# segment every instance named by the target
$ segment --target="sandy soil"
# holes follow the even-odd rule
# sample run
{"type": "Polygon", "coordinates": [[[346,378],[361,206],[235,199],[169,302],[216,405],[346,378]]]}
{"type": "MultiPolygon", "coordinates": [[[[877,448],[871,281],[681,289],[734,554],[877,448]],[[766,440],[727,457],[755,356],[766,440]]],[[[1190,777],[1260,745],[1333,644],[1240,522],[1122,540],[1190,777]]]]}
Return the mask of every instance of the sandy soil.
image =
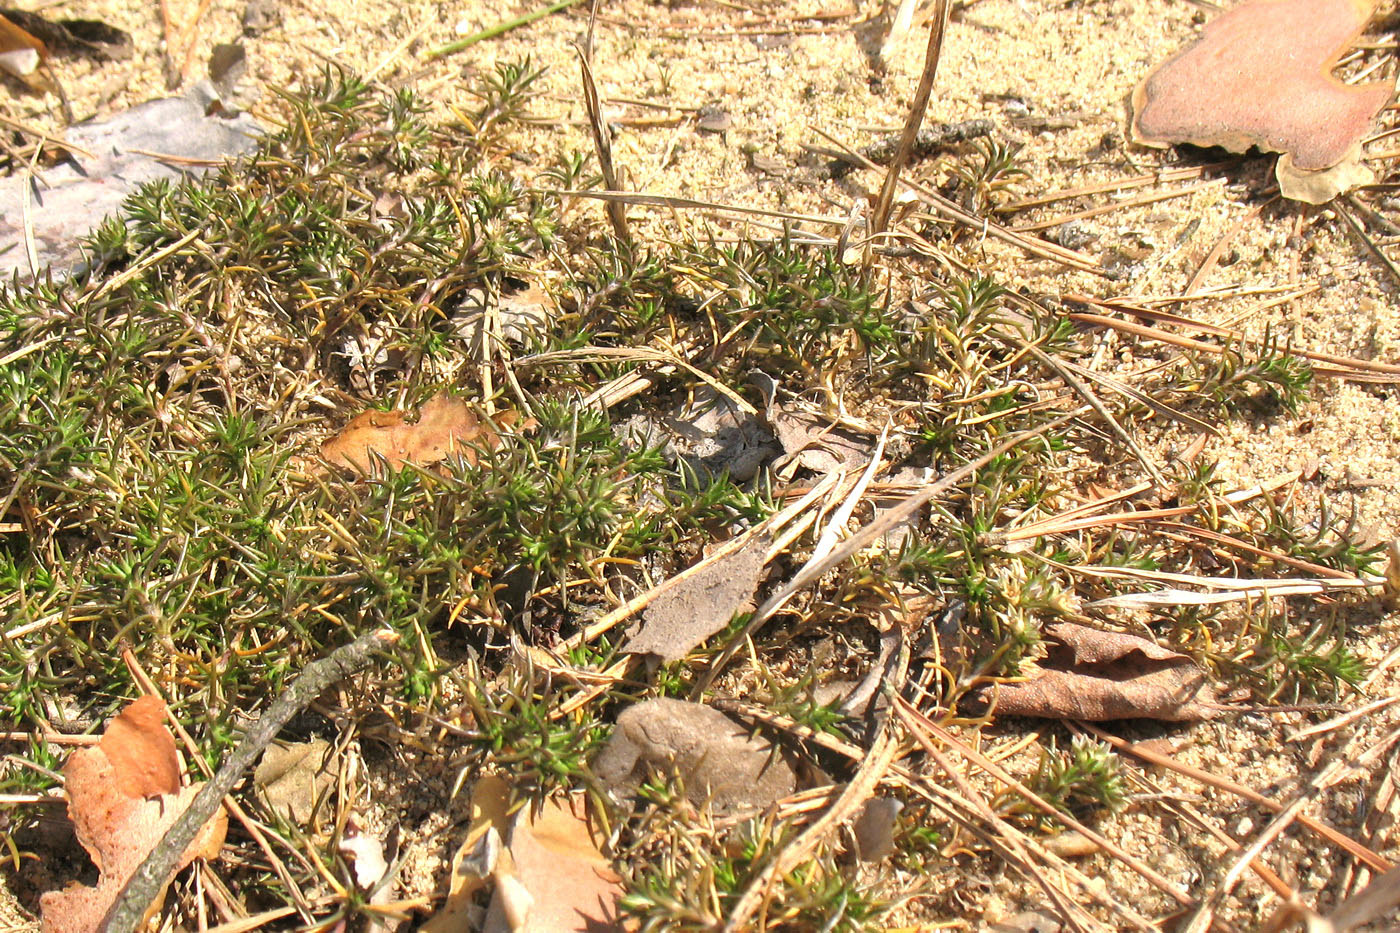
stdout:
{"type": "MultiPolygon", "coordinates": [[[[661,4],[624,0],[602,5],[595,40],[595,72],[618,136],[613,153],[635,187],[652,193],[845,218],[856,200],[879,189],[880,174],[862,171],[832,182],[804,147],[867,144],[901,127],[922,65],[924,30],[917,29],[895,49],[883,74],[871,68],[874,4],[846,9],[809,1],[661,4]],[[705,106],[728,113],[729,129],[705,133],[696,124],[705,106]]],[[[1233,231],[1224,259],[1201,285],[1208,289],[1238,288],[1247,295],[1182,303],[1181,314],[1283,335],[1299,348],[1400,363],[1400,318],[1394,280],[1330,211],[1265,200],[1271,158],[1228,158],[1228,169],[1174,185],[1193,192],[1080,220],[1085,256],[1123,272],[1113,280],[1027,257],[988,238],[981,261],[1004,285],[1051,297],[1070,293],[1129,300],[1180,295],[1218,240],[1233,231]],[[1306,290],[1310,292],[1280,303],[1271,288],[1306,290]]],[[[1023,197],[1169,168],[1179,155],[1125,144],[1126,99],[1148,68],[1196,34],[1210,4],[1173,0],[973,0],[952,22],[928,119],[932,122],[990,118],[998,138],[1022,144],[1030,176],[1018,189],[1023,197]]],[[[278,22],[257,36],[241,34],[246,0],[215,0],[197,28],[189,79],[201,78],[214,43],[242,41],[250,63],[236,100],[270,122],[277,112],[267,88],[298,84],[328,61],[421,93],[442,119],[464,103],[470,76],[526,55],[549,67],[535,111],[541,120],[516,156],[543,170],[558,151],[589,150],[575,47],[584,40],[588,22],[580,6],[442,59],[429,60],[428,51],[525,11],[530,4],[457,0],[288,0],[270,5],[278,22]]],[[[1317,467],[1299,495],[1324,496],[1386,540],[1400,533],[1400,413],[1396,389],[1323,379],[1297,415],[1230,422],[1207,447],[1228,487],[1241,487],[1307,464],[1317,467]]],[[[1320,762],[1393,729],[1398,713],[1377,712],[1347,744],[1343,732],[1296,744],[1284,740],[1303,720],[1294,714],[1256,715],[1171,733],[1177,757],[1270,793],[1284,793],[1320,762]]],[[[61,63],[59,72],[79,117],[104,115],[166,92],[161,70],[162,27],[157,5],[135,0],[59,0],[48,13],[104,19],[132,33],[138,54],[124,63],[61,63]]],[[[1209,883],[1224,851],[1187,828],[1164,822],[1145,804],[1113,825],[1119,842],[1176,879],[1209,883]]],[[[1328,901],[1343,889],[1344,860],[1295,834],[1273,848],[1271,862],[1307,895],[1328,901]]],[[[1024,908],[1026,892],[1001,879],[964,899],[936,895],[926,905],[934,916],[962,915],[973,927],[1024,908]]],[[[1359,633],[1355,650],[1378,668],[1366,690],[1373,698],[1400,690],[1392,657],[1400,626],[1393,615],[1378,618],[1359,633]]],[[[633,208],[647,235],[680,237],[688,228],[742,229],[739,220],[695,213],[680,217],[633,208]]],[[[0,112],[29,124],[61,130],[54,100],[21,95],[13,83],[0,84],[0,112]]],[[[1373,771],[1331,793],[1321,811],[1354,832],[1377,777],[1373,771]]],[[[1267,822],[1267,814],[1209,790],[1199,805],[1246,838],[1267,822]]],[[[1060,202],[1016,214],[1013,223],[1031,224],[1172,185],[1060,202]]],[[[1135,880],[1094,857],[1085,870],[1108,873],[1116,890],[1145,910],[1162,909],[1135,880]]],[[[450,850],[422,839],[423,860],[412,875],[425,887],[450,850]]],[[[1143,441],[1163,454],[1190,444],[1189,434],[1167,429],[1143,441]]],[[[942,183],[948,166],[937,158],[912,167],[914,176],[942,183]]],[[[1131,351],[1107,334],[1100,360],[1131,362],[1131,351]]],[[[1199,786],[1159,773],[1165,793],[1200,794],[1199,786]]],[[[180,25],[193,16],[195,0],[170,0],[172,18],[180,25]]],[[[1365,196],[1386,218],[1400,219],[1380,190],[1365,196]]],[[[1264,904],[1265,890],[1249,877],[1240,890],[1264,904]]],[[[1376,847],[1396,857],[1396,842],[1381,838],[1376,847]]],[[[1019,733],[991,739],[1009,746],[1019,733]]],[[[935,271],[910,265],[911,277],[935,271]]]]}

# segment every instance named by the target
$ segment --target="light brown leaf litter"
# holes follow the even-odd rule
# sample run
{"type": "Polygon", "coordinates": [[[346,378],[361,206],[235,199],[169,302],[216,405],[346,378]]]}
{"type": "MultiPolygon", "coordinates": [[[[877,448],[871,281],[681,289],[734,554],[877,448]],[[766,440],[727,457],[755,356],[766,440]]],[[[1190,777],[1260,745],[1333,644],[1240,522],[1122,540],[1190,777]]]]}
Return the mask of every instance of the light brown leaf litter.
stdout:
{"type": "Polygon", "coordinates": [[[631,706],[620,714],[608,743],[593,762],[593,771],[614,797],[629,797],[651,772],[680,774],[688,797],[697,806],[709,805],[716,814],[751,813],[795,792],[798,777],[793,761],[782,749],[755,735],[720,711],[701,704],[666,698],[655,698],[631,706]]]}
{"type": "Polygon", "coordinates": [[[787,458],[776,465],[779,470],[784,463],[794,461],[813,472],[824,473],[839,469],[844,470],[856,469],[867,465],[873,445],[871,440],[836,424],[826,416],[793,408],[774,406],[766,413],[769,423],[787,458]]]}
{"type": "Polygon", "coordinates": [[[1208,22],[1201,37],[1154,69],[1133,92],[1133,136],[1148,146],[1181,143],[1222,147],[1238,153],[1254,147],[1283,154],[1277,172],[1286,196],[1309,200],[1334,195],[1360,178],[1359,147],[1377,114],[1391,98],[1394,83],[1376,82],[1358,86],[1345,85],[1330,72],[1375,12],[1375,0],[1248,0],[1208,22]]]}
{"type": "MultiPolygon", "coordinates": [[[[143,697],[112,720],[98,745],[73,752],[64,768],[68,810],[78,840],[100,870],[96,887],[71,884],[62,890],[45,893],[40,900],[43,933],[95,933],[134,872],[202,788],[202,783],[180,789],[178,761],[174,739],[163,722],[165,704],[157,697],[143,697]]],[[[205,826],[180,859],[176,872],[198,857],[214,859],[222,847],[228,822],[223,810],[205,826]]],[[[158,910],[164,892],[150,910],[158,910]]]]}
{"type": "Polygon", "coordinates": [[[497,775],[484,775],[473,786],[470,808],[471,814],[466,837],[453,857],[447,895],[443,904],[423,926],[424,933],[458,933],[481,926],[481,910],[474,903],[475,894],[485,887],[499,859],[502,842],[509,834],[509,784],[497,775]]]}
{"type": "Polygon", "coordinates": [[[499,431],[512,426],[520,420],[517,412],[508,411],[491,418],[479,417],[465,400],[440,392],[421,407],[417,421],[409,422],[407,411],[365,411],[354,418],[334,436],[322,444],[321,454],[330,464],[349,468],[363,474],[369,473],[377,459],[381,459],[393,470],[409,462],[422,466],[435,464],[458,452],[471,464],[477,463],[479,450],[493,451],[499,449],[502,443],[499,431]]]}
{"type": "Polygon", "coordinates": [[[997,714],[1093,721],[1146,718],[1168,721],[1196,721],[1218,716],[1215,693],[1206,674],[1187,656],[1168,650],[1144,638],[1063,622],[1047,626],[1044,633],[1047,654],[1030,680],[984,691],[983,699],[995,703],[997,714]]]}
{"type": "Polygon", "coordinates": [[[646,608],[639,631],[623,646],[627,652],[654,654],[668,662],[682,659],[693,649],[729,624],[735,614],[752,606],[752,598],[762,578],[767,552],[772,543],[771,535],[759,535],[739,550],[710,564],[659,596],[646,608]]]}
{"type": "Polygon", "coordinates": [[[336,786],[337,778],[332,764],[333,750],[329,742],[319,737],[305,742],[274,743],[266,749],[254,773],[254,782],[273,811],[289,817],[298,825],[307,826],[312,818],[318,799],[336,786]]]}
{"type": "Polygon", "coordinates": [[[586,799],[582,794],[548,800],[541,808],[526,807],[516,815],[511,828],[508,849],[502,853],[494,872],[496,886],[484,925],[486,933],[596,933],[624,929],[617,902],[625,892],[621,879],[613,870],[588,819],[586,799]]]}

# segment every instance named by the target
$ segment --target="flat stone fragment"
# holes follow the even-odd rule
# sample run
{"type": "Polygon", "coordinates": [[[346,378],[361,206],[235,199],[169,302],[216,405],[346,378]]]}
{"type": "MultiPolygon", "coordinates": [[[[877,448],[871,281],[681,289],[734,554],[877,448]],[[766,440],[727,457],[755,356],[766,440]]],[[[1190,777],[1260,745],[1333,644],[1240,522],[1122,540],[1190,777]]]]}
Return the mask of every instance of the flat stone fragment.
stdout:
{"type": "Polygon", "coordinates": [[[790,756],[764,739],[755,736],[724,714],[705,705],[661,697],[634,705],[619,715],[614,733],[593,764],[594,773],[615,796],[629,797],[651,771],[679,773],[689,800],[700,806],[708,802],[715,813],[725,815],[760,810],[797,790],[797,775],[790,756]]]}

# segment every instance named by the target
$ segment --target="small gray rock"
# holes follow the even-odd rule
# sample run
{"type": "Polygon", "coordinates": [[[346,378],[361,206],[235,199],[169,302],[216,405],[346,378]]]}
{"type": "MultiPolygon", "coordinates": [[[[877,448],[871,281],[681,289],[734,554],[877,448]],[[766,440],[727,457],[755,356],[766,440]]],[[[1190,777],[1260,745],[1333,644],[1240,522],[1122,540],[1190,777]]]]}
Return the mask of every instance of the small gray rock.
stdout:
{"type": "Polygon", "coordinates": [[[660,697],[634,705],[619,715],[614,733],[593,764],[594,773],[616,797],[630,797],[651,771],[679,773],[689,799],[698,805],[709,803],[714,813],[727,815],[757,811],[794,792],[798,784],[792,757],[768,741],[755,737],[726,715],[705,705],[660,697]]]}

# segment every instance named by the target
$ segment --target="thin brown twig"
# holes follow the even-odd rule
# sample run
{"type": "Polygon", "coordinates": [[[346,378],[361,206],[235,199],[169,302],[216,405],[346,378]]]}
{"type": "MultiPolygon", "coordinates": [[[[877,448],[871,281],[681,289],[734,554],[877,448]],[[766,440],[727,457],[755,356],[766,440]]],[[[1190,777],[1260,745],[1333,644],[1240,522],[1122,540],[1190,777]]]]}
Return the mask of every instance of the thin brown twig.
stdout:
{"type": "Polygon", "coordinates": [[[1041,220],[1017,224],[1010,228],[1018,232],[1031,232],[1055,227],[1074,221],[1087,219],[1122,210],[1143,206],[1193,194],[1226,184],[1227,179],[1218,178],[1196,184],[1188,187],[1141,195],[1123,200],[1041,220]]]}
{"type": "Polygon", "coordinates": [[[923,726],[944,742],[990,775],[1003,783],[1045,814],[1079,833],[1122,862],[1161,891],[1183,906],[1194,907],[1198,903],[1188,893],[1118,845],[1063,811],[1055,807],[1018,781],[1002,768],[954,736],[947,729],[928,719],[901,698],[895,701],[920,720],[923,726]]]}
{"type": "MultiPolygon", "coordinates": [[[[1282,810],[1283,805],[1245,786],[1186,764],[1142,746],[1110,734],[1089,723],[1079,722],[1075,724],[1118,750],[1150,763],[1170,769],[1205,784],[1234,794],[1277,813],[1282,810]]],[[[1327,825],[1305,815],[1298,815],[1297,822],[1315,834],[1364,863],[1374,871],[1383,872],[1393,867],[1389,861],[1362,844],[1327,825]]]]}
{"type": "Polygon", "coordinates": [[[1230,163],[1222,162],[1199,166],[1146,173],[1084,186],[1056,191],[1012,201],[1004,205],[1006,212],[1018,212],[1027,208],[1041,206],[1063,200],[1100,194],[1107,194],[1138,187],[1199,178],[1204,173],[1228,167],[1230,163]]]}
{"type": "Polygon", "coordinates": [[[398,634],[390,630],[378,630],[365,635],[308,665],[294,683],[284,691],[248,730],[239,746],[220,769],[204,786],[130,878],[105,919],[102,929],[107,933],[134,933],[141,925],[146,911],[171,874],[181,855],[253,763],[293,716],[299,712],[329,686],[357,672],[371,663],[377,655],[398,640],[398,634]]]}

